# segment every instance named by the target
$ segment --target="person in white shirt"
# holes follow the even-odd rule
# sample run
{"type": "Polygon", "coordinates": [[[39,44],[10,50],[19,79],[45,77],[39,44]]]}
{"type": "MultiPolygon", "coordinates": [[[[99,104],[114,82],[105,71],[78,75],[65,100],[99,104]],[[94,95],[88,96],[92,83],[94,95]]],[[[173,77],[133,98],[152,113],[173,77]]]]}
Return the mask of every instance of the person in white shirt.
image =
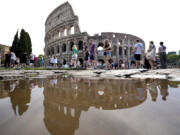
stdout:
{"type": "Polygon", "coordinates": [[[136,68],[138,68],[139,67],[141,58],[143,46],[142,43],[141,44],[139,40],[136,40],[136,44],[134,46],[134,55],[136,63],[136,68]]]}
{"type": "Polygon", "coordinates": [[[14,67],[16,56],[14,52],[11,52],[11,58],[10,59],[11,67],[14,67]]]}
{"type": "Polygon", "coordinates": [[[57,67],[57,58],[58,57],[54,56],[53,61],[53,66],[56,67],[57,67]]]}
{"type": "Polygon", "coordinates": [[[147,58],[149,63],[151,67],[151,69],[154,69],[156,67],[154,66],[156,51],[156,46],[155,46],[153,41],[150,41],[149,46],[149,47],[146,57],[147,58]]]}

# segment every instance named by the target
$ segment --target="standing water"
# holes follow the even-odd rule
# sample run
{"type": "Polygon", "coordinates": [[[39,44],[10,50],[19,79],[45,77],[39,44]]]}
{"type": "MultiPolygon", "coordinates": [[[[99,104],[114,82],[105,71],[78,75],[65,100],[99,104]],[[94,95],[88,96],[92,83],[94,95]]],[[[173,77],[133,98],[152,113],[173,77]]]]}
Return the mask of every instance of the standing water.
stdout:
{"type": "Polygon", "coordinates": [[[0,81],[0,135],[78,135],[180,135],[180,91],[178,82],[172,82],[165,80],[111,80],[107,79],[95,80],[83,79],[71,77],[53,76],[46,79],[31,79],[11,81],[0,81]]]}

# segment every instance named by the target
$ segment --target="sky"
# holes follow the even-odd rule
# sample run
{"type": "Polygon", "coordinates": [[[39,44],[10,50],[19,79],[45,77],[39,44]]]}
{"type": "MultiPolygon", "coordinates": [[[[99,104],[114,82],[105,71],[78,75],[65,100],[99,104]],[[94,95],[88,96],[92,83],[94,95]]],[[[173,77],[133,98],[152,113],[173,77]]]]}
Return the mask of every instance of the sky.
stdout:
{"type": "MultiPolygon", "coordinates": [[[[160,41],[163,41],[167,47],[167,51],[179,51],[180,49],[180,0],[69,0],[69,2],[72,6],[75,14],[79,16],[79,23],[81,32],[88,32],[88,34],[92,35],[103,32],[112,32],[132,34],[137,36],[143,39],[146,44],[147,49],[150,40],[154,41],[156,46],[158,47],[160,41]]],[[[0,44],[10,45],[11,47],[16,32],[19,28],[19,32],[23,28],[31,35],[33,53],[37,55],[45,53],[43,50],[45,45],[44,41],[45,33],[45,22],[49,14],[58,6],[67,1],[65,0],[0,0],[0,44]]]]}

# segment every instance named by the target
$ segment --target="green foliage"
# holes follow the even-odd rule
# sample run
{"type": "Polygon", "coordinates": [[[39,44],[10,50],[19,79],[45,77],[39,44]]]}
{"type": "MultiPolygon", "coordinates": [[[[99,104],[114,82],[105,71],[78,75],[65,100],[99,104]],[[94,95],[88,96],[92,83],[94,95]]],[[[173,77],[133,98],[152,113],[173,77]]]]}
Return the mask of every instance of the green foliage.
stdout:
{"type": "Polygon", "coordinates": [[[179,56],[174,54],[169,54],[167,57],[168,63],[175,63],[179,60],[179,56]]]}
{"type": "Polygon", "coordinates": [[[42,56],[44,61],[44,55],[40,54],[38,57],[37,64],[38,67],[40,67],[40,62],[42,56]]]}
{"type": "Polygon", "coordinates": [[[14,40],[10,49],[13,53],[14,51],[17,57],[18,55],[18,57],[23,53],[27,53],[28,57],[32,51],[32,48],[31,39],[28,32],[26,32],[23,28],[20,33],[20,39],[18,36],[18,30],[14,38],[14,40]]]}
{"type": "Polygon", "coordinates": [[[19,56],[18,46],[19,40],[18,36],[18,32],[17,30],[15,37],[14,35],[14,39],[11,47],[10,46],[10,51],[13,52],[15,52],[16,56],[19,56]]]}

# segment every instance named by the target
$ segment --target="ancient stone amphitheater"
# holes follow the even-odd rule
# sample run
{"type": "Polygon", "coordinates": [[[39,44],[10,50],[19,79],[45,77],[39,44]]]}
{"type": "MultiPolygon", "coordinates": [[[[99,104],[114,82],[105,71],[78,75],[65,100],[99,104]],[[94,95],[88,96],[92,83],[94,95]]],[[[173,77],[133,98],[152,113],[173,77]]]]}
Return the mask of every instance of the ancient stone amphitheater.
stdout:
{"type": "MultiPolygon", "coordinates": [[[[105,39],[109,39],[112,45],[112,57],[113,61],[117,63],[120,60],[127,61],[125,60],[129,61],[131,55],[133,50],[133,44],[134,46],[136,40],[138,39],[143,43],[144,47],[145,45],[144,41],[140,38],[136,36],[128,34],[120,33],[108,32],[104,32],[99,35],[90,36],[87,32],[82,32],[80,31],[79,22],[78,16],[75,15],[71,5],[67,2],[57,7],[48,17],[45,23],[45,46],[44,50],[45,54],[45,60],[46,64],[49,63],[49,60],[51,56],[57,56],[59,64],[60,63],[68,63],[71,61],[72,53],[72,47],[75,43],[78,47],[78,58],[82,65],[84,57],[84,53],[83,51],[84,49],[83,42],[87,42],[90,39],[94,39],[94,41],[97,45],[97,48],[103,45],[103,43],[105,39]]],[[[103,55],[102,51],[98,51],[98,55],[97,57],[98,61],[104,61],[103,55]]]]}

